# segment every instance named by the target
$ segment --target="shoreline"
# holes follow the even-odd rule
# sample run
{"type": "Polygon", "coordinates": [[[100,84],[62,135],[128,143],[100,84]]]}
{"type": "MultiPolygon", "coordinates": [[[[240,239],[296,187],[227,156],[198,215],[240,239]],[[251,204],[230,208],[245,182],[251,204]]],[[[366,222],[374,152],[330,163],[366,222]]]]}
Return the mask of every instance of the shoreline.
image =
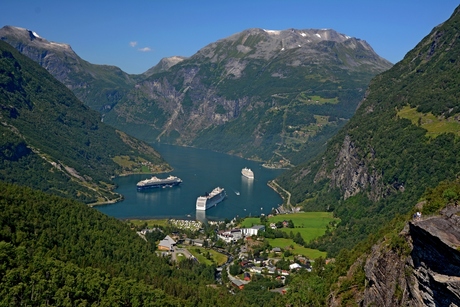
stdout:
{"type": "MultiPolygon", "coordinates": [[[[123,200],[124,200],[124,196],[121,194],[114,192],[114,194],[118,196],[117,198],[103,201],[98,201],[91,203],[86,204],[87,206],[92,207],[97,206],[114,204],[123,200]]],[[[158,172],[125,172],[111,177],[111,179],[113,179],[119,177],[124,177],[134,175],[151,175],[167,173],[173,171],[172,167],[171,170],[165,170],[158,172]]]]}

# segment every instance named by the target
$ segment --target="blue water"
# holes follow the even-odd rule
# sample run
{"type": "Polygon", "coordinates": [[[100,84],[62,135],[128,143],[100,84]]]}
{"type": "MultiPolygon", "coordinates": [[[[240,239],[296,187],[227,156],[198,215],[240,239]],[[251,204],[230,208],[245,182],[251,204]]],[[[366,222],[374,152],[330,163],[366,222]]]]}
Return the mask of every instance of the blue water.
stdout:
{"type": "Polygon", "coordinates": [[[124,195],[124,200],[119,203],[95,207],[100,211],[110,216],[121,219],[138,218],[142,219],[157,218],[167,218],[211,220],[231,219],[235,217],[258,216],[262,213],[267,214],[282,203],[282,198],[268,186],[267,182],[279,176],[284,170],[265,169],[260,163],[243,159],[238,157],[201,149],[162,144],[154,144],[154,147],[174,169],[171,173],[157,174],[158,178],[165,178],[170,174],[180,178],[184,181],[180,186],[170,188],[154,189],[143,192],[136,191],[136,183],[143,179],[152,177],[149,175],[134,175],[116,178],[115,181],[118,186],[116,191],[124,195]],[[195,207],[196,198],[204,193],[209,192],[217,186],[223,187],[227,194],[227,198],[216,206],[204,212],[196,212],[195,207]],[[243,167],[247,167],[253,170],[255,178],[250,180],[240,174],[243,167]]]}

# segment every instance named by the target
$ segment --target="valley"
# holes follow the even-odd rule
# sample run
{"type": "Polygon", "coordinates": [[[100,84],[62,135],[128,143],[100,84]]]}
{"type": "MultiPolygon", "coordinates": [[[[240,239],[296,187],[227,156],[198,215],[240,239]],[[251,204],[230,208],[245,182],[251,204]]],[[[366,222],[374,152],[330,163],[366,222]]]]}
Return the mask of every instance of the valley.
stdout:
{"type": "MultiPolygon", "coordinates": [[[[380,57],[366,41],[328,29],[305,29],[269,30],[251,27],[203,46],[191,56],[166,58],[143,74],[131,75],[111,65],[94,65],[81,58],[68,44],[50,41],[25,28],[4,26],[0,31],[0,306],[239,306],[459,306],[460,230],[460,144],[459,140],[460,96],[460,6],[447,19],[434,27],[395,65],[380,57]],[[173,173],[185,181],[179,187],[143,194],[135,189],[137,182],[153,174],[173,173]],[[228,198],[209,210],[196,212],[196,198],[203,192],[225,184],[228,198]],[[252,182],[241,175],[241,168],[249,166],[256,176],[252,182]],[[179,164],[173,163],[171,147],[175,145],[179,164]]],[[[138,52],[152,51],[132,40],[124,43],[138,52]]]]}

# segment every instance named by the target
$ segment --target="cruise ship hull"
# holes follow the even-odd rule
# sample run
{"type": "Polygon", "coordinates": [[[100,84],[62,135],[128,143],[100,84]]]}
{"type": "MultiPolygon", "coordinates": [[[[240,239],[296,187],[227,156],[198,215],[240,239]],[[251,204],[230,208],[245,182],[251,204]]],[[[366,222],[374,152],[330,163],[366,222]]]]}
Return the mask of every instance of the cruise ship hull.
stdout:
{"type": "Polygon", "coordinates": [[[241,172],[242,175],[249,179],[254,179],[254,174],[252,170],[247,168],[243,168],[241,172]]]}
{"type": "Polygon", "coordinates": [[[151,189],[160,188],[173,187],[178,185],[183,182],[182,181],[181,179],[173,176],[171,176],[165,179],[161,179],[154,177],[150,179],[143,180],[137,183],[137,190],[139,191],[151,189]]]}
{"type": "Polygon", "coordinates": [[[164,183],[150,184],[142,186],[137,186],[137,190],[142,191],[140,190],[145,190],[158,188],[162,188],[178,186],[181,182],[172,182],[170,183],[164,183]]]}
{"type": "Polygon", "coordinates": [[[216,206],[216,205],[224,200],[226,196],[226,194],[225,190],[220,188],[217,188],[212,191],[210,195],[198,197],[196,203],[196,210],[199,211],[203,211],[207,210],[212,207],[216,206]]]}

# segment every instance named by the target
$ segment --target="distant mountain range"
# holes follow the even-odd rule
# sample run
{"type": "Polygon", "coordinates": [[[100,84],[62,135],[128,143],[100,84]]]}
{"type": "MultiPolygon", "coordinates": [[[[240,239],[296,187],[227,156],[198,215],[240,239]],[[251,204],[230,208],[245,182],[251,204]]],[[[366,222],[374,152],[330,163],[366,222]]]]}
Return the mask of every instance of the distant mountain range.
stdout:
{"type": "Polygon", "coordinates": [[[136,76],[127,74],[117,67],[113,66],[92,64],[80,58],[68,44],[52,42],[40,37],[36,32],[22,28],[9,26],[4,26],[0,31],[0,39],[7,42],[23,54],[39,64],[46,69],[58,80],[72,90],[79,99],[92,108],[102,113],[109,111],[131,88],[136,83],[136,76]]]}
{"type": "Polygon", "coordinates": [[[112,201],[121,197],[113,191],[114,186],[111,180],[113,176],[131,172],[150,172],[170,170],[170,168],[155,150],[145,143],[136,139],[101,122],[100,114],[90,109],[77,99],[74,94],[44,69],[34,62],[20,53],[5,42],[0,41],[0,135],[0,180],[28,186],[55,194],[79,200],[87,203],[112,201]]]}
{"type": "Polygon", "coordinates": [[[258,160],[268,161],[274,164],[280,160],[297,164],[323,150],[326,142],[353,114],[367,87],[368,83],[373,76],[391,67],[391,63],[379,57],[365,41],[350,37],[331,30],[295,30],[274,31],[259,29],[250,29],[208,45],[189,58],[175,57],[164,59],[157,65],[140,75],[133,76],[124,73],[116,67],[91,64],[79,58],[68,45],[49,42],[29,30],[7,26],[0,30],[0,38],[4,40],[46,68],[88,105],[104,114],[104,121],[123,131],[149,142],[156,141],[207,148],[258,160]]]}

